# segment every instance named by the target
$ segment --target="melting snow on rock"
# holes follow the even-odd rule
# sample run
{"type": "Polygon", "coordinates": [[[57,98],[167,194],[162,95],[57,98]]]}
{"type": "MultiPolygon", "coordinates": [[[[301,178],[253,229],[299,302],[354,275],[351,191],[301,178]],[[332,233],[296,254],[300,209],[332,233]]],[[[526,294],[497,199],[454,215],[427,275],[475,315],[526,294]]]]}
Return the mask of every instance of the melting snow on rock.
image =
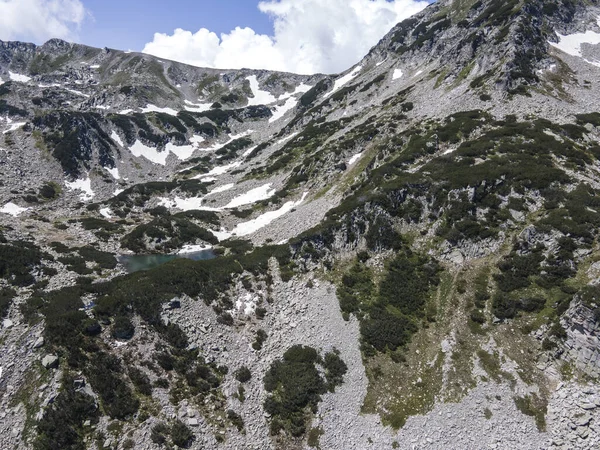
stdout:
{"type": "Polygon", "coordinates": [[[359,153],[355,155],[351,157],[352,158],[348,161],[348,165],[352,165],[358,161],[361,158],[363,153],[359,153]]]}
{"type": "Polygon", "coordinates": [[[166,160],[168,156],[169,152],[167,151],[160,152],[155,148],[144,145],[141,141],[137,140],[136,141],[133,146],[130,147],[130,150],[133,155],[137,157],[143,157],[152,162],[157,164],[166,165],[166,160]]]}
{"type": "Polygon", "coordinates": [[[142,108],[142,112],[145,113],[155,112],[164,113],[175,116],[179,113],[175,110],[167,107],[163,108],[153,105],[149,104],[144,108],[142,108]]]}
{"type": "Polygon", "coordinates": [[[237,208],[237,207],[255,203],[259,201],[265,200],[271,197],[275,194],[276,190],[271,188],[272,184],[269,183],[264,185],[257,188],[251,190],[235,198],[228,204],[223,208],[228,209],[237,208]]]}
{"type": "Polygon", "coordinates": [[[327,98],[343,87],[346,84],[356,77],[360,72],[362,70],[362,66],[357,66],[353,71],[348,74],[343,76],[335,81],[333,89],[324,96],[324,98],[327,98]]]}
{"type": "MultiPolygon", "coordinates": [[[[584,33],[576,33],[569,35],[562,35],[558,33],[559,43],[549,42],[550,45],[570,55],[583,58],[582,44],[588,44],[593,45],[600,44],[600,34],[590,30],[589,30],[584,33]]],[[[600,65],[600,62],[596,61],[591,61],[584,59],[587,62],[596,65],[600,65]]],[[[597,20],[598,25],[600,26],[600,16],[597,20]]]]}
{"type": "Polygon", "coordinates": [[[248,98],[248,106],[265,105],[273,103],[278,100],[269,92],[260,90],[258,81],[256,76],[253,75],[246,78],[250,83],[250,86],[254,96],[253,98],[248,98]]]}
{"type": "Polygon", "coordinates": [[[124,147],[124,143],[123,142],[117,133],[113,130],[111,134],[111,139],[116,142],[116,143],[122,147],[124,147]]]}
{"type": "Polygon", "coordinates": [[[19,74],[12,72],[9,71],[9,76],[12,81],[27,83],[28,82],[31,80],[31,77],[26,76],[21,74],[19,74]]]}
{"type": "Polygon", "coordinates": [[[92,199],[95,195],[91,187],[91,180],[88,175],[88,177],[84,179],[79,179],[72,182],[65,181],[66,187],[70,190],[77,190],[82,191],[80,197],[82,201],[88,201],[92,199]]]}
{"type": "Polygon", "coordinates": [[[28,210],[30,208],[24,208],[17,205],[11,202],[10,202],[6,204],[1,208],[0,209],[0,213],[8,214],[14,217],[18,216],[22,213],[28,210]]]}
{"type": "Polygon", "coordinates": [[[393,73],[392,79],[395,80],[400,79],[403,75],[403,71],[400,69],[395,69],[393,73]]]}
{"type": "Polygon", "coordinates": [[[245,236],[253,233],[268,225],[278,218],[286,214],[299,205],[304,202],[304,201],[309,192],[305,192],[300,200],[287,202],[282,207],[277,210],[268,212],[250,221],[238,224],[230,233],[223,229],[218,231],[208,230],[220,240],[224,240],[229,238],[232,236],[245,236]]]}

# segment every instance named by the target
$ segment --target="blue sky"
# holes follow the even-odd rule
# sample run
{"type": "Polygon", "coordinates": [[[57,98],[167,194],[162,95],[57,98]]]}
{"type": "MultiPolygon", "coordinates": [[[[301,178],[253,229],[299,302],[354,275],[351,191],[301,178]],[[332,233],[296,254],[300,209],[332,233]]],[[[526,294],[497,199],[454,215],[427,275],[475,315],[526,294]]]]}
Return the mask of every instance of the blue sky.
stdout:
{"type": "Polygon", "coordinates": [[[229,32],[237,26],[249,26],[256,32],[262,34],[273,34],[273,28],[269,17],[258,10],[258,0],[117,0],[83,0],[84,5],[93,18],[86,19],[79,32],[80,42],[89,45],[99,47],[106,47],[141,51],[146,43],[152,41],[155,32],[172,33],[177,27],[194,32],[203,27],[219,34],[229,32]]]}

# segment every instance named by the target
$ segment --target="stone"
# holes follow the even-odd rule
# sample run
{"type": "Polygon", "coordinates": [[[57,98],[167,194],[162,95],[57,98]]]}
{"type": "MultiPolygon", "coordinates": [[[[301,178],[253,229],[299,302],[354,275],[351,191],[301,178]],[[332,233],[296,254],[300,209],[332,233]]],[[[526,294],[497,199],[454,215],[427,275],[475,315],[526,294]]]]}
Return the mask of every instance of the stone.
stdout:
{"type": "Polygon", "coordinates": [[[578,406],[583,409],[586,410],[592,410],[596,408],[596,405],[593,403],[589,403],[585,402],[587,403],[580,403],[578,406]]]}
{"type": "Polygon", "coordinates": [[[576,417],[574,421],[574,424],[578,427],[586,426],[590,423],[591,419],[591,415],[589,413],[585,413],[580,416],[581,417],[576,417]]]}
{"type": "Polygon", "coordinates": [[[191,426],[195,427],[199,426],[199,422],[197,418],[188,418],[187,422],[189,426],[191,426]]]}
{"type": "Polygon", "coordinates": [[[37,339],[33,345],[34,350],[35,349],[38,349],[42,347],[43,346],[45,342],[43,337],[41,336],[37,338],[37,339]]]}
{"type": "Polygon", "coordinates": [[[8,319],[4,319],[2,323],[4,329],[5,328],[9,328],[13,327],[14,324],[13,324],[12,320],[8,319]]]}
{"type": "Polygon", "coordinates": [[[59,358],[55,355],[46,355],[42,360],[42,366],[47,369],[55,368],[58,367],[59,358]]]}

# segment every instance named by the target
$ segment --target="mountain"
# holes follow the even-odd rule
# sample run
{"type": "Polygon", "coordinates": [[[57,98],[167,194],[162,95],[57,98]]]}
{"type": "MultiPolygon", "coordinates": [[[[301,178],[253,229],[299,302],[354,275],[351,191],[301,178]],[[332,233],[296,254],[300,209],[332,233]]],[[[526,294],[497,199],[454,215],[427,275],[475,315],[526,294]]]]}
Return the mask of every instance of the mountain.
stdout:
{"type": "Polygon", "coordinates": [[[141,54],[94,48],[53,40],[41,46],[14,42],[0,42],[0,218],[0,318],[0,447],[9,449],[306,448],[350,449],[428,448],[597,448],[600,444],[600,324],[599,290],[600,162],[600,4],[591,0],[441,0],[394,27],[362,60],[342,74],[305,76],[267,71],[202,69],[141,54]]]}

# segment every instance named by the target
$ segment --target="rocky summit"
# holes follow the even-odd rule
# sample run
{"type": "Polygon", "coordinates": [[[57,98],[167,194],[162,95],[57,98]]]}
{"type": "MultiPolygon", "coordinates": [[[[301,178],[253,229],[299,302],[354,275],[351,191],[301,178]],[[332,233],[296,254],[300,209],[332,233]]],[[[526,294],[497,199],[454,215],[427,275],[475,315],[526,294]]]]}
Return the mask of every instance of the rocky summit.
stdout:
{"type": "Polygon", "coordinates": [[[441,0],[393,28],[362,60],[342,74],[305,76],[257,70],[202,69],[141,54],[51,40],[42,46],[15,42],[0,43],[0,449],[393,449],[600,449],[600,77],[600,6],[596,0],[441,0]]]}

